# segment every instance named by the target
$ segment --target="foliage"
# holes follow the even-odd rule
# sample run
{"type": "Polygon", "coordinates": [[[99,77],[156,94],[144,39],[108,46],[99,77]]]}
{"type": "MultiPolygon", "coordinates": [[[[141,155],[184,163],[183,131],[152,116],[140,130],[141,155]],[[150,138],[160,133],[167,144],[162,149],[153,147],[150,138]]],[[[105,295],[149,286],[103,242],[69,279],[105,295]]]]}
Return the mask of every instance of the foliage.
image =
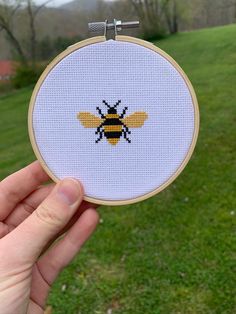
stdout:
{"type": "Polygon", "coordinates": [[[69,46],[81,40],[82,39],[77,36],[73,37],[62,37],[60,36],[56,38],[51,38],[48,36],[46,36],[39,42],[38,47],[38,59],[41,60],[48,60],[60,53],[64,50],[69,46]]]}
{"type": "Polygon", "coordinates": [[[167,34],[174,34],[178,33],[179,29],[180,23],[184,19],[185,9],[187,3],[186,0],[179,1],[175,0],[147,0],[143,1],[139,0],[128,0],[133,6],[141,22],[142,32],[143,37],[147,40],[161,39],[167,34]]]}
{"type": "MultiPolygon", "coordinates": [[[[166,6],[163,2],[162,0],[148,0],[144,1],[136,0],[130,0],[130,2],[134,8],[135,11],[138,16],[141,23],[143,38],[147,40],[156,39],[154,38],[158,39],[162,38],[166,31],[164,26],[163,25],[163,18],[162,20],[164,9],[166,6]]],[[[165,0],[168,1],[170,0],[165,0]]]]}
{"type": "Polygon", "coordinates": [[[15,88],[20,88],[28,86],[36,83],[42,71],[42,68],[39,66],[23,65],[21,65],[17,67],[16,72],[12,79],[12,83],[15,88]]]}
{"type": "MultiPolygon", "coordinates": [[[[189,314],[230,314],[236,312],[235,295],[234,265],[235,240],[233,236],[233,222],[236,214],[235,183],[235,135],[236,129],[235,120],[236,76],[235,69],[236,53],[236,42],[231,39],[236,37],[236,25],[226,27],[204,30],[172,36],[156,44],[174,56],[190,77],[197,92],[201,114],[201,129],[196,151],[188,166],[177,180],[167,189],[155,197],[141,203],[122,207],[100,207],[101,220],[97,232],[74,261],[61,275],[53,287],[49,302],[55,314],[89,314],[93,313],[134,314],[174,314],[178,313],[189,314]]],[[[27,88],[8,96],[0,97],[1,118],[0,131],[0,177],[3,178],[7,175],[34,160],[27,133],[27,110],[31,89],[27,88]]]]}

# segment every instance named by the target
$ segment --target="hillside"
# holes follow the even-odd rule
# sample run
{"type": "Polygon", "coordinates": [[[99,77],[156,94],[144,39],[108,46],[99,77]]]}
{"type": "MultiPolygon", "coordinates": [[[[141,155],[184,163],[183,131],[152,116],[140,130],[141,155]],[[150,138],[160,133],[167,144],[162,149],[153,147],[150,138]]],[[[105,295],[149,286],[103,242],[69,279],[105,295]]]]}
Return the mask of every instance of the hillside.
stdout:
{"type": "Polygon", "coordinates": [[[72,1],[60,6],[61,9],[65,9],[73,11],[75,10],[80,11],[91,11],[95,10],[98,4],[99,0],[76,0],[72,1]]]}
{"type": "MultiPolygon", "coordinates": [[[[116,314],[174,314],[178,313],[185,314],[227,314],[236,313],[234,270],[235,262],[234,258],[235,246],[233,223],[236,213],[235,180],[236,166],[235,161],[236,145],[235,141],[236,127],[235,121],[236,111],[236,73],[235,69],[236,59],[236,24],[230,26],[215,28],[180,34],[155,43],[174,57],[184,69],[190,78],[196,90],[200,106],[201,118],[200,134],[196,150],[189,164],[179,178],[167,189],[155,197],[138,204],[121,207],[101,207],[99,211],[102,219],[96,233],[72,264],[63,272],[52,289],[49,302],[53,309],[53,313],[60,314],[68,313],[73,314],[109,313],[116,314]]],[[[0,98],[1,119],[0,132],[0,178],[4,177],[35,159],[31,150],[27,133],[27,109],[32,89],[25,89],[0,98]]]]}

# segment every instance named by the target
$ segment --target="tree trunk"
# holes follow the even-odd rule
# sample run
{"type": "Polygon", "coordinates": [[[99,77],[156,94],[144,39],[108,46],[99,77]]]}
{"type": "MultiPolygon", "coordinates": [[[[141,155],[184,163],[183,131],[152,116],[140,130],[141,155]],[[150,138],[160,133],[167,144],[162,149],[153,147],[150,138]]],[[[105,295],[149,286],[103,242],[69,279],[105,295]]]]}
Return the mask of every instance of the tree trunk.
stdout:
{"type": "Polygon", "coordinates": [[[178,12],[176,0],[174,0],[173,7],[173,21],[172,34],[174,34],[178,33],[179,28],[178,21],[178,12]]]}
{"type": "Polygon", "coordinates": [[[18,54],[20,60],[23,64],[27,64],[27,59],[19,42],[17,39],[8,27],[4,26],[1,27],[5,30],[9,40],[12,44],[13,48],[14,47],[18,54]]]}
{"type": "Polygon", "coordinates": [[[35,21],[35,16],[32,7],[32,1],[30,0],[28,0],[27,4],[27,8],[29,16],[29,20],[30,34],[30,56],[33,68],[34,66],[35,68],[36,58],[36,38],[35,21]]]}
{"type": "Polygon", "coordinates": [[[177,4],[176,0],[171,0],[173,1],[168,1],[167,5],[165,7],[165,15],[166,21],[168,28],[170,34],[176,34],[179,30],[179,16],[177,4]]]}

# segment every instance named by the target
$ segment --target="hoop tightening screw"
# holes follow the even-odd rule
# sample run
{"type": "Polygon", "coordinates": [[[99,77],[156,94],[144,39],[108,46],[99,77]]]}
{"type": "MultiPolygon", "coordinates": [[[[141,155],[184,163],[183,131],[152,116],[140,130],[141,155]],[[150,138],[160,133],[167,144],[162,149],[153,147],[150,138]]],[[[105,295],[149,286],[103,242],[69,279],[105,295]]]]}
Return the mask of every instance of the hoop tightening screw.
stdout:
{"type": "Polygon", "coordinates": [[[124,29],[135,28],[139,27],[139,21],[136,21],[124,22],[114,19],[114,21],[112,23],[108,23],[107,19],[105,22],[94,22],[88,23],[88,27],[90,32],[93,33],[104,34],[102,35],[106,36],[108,30],[114,30],[114,35],[116,36],[118,32],[124,29]]]}

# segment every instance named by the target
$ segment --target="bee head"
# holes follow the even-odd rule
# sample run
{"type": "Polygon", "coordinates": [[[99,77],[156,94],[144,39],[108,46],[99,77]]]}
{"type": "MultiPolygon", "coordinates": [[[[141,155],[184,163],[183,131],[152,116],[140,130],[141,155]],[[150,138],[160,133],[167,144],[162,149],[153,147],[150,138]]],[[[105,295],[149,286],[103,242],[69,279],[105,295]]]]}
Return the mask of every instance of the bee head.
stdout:
{"type": "Polygon", "coordinates": [[[113,107],[108,109],[108,114],[117,114],[117,110],[113,107]]]}
{"type": "Polygon", "coordinates": [[[117,110],[116,107],[120,104],[121,100],[118,100],[118,101],[112,108],[104,99],[103,102],[108,108],[108,114],[117,114],[117,110]]]}

